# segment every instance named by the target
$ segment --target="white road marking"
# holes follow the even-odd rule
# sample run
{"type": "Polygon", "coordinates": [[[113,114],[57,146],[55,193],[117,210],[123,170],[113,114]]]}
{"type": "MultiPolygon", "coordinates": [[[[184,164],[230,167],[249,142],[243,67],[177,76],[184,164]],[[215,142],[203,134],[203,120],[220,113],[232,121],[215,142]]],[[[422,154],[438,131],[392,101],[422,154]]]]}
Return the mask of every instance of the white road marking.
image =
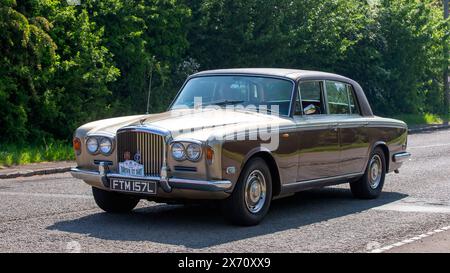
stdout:
{"type": "Polygon", "coordinates": [[[381,253],[396,247],[402,246],[408,244],[410,244],[414,242],[433,235],[443,231],[446,230],[450,229],[450,226],[446,226],[436,230],[410,238],[390,245],[375,249],[368,251],[371,253],[381,253]]]}
{"type": "Polygon", "coordinates": [[[57,194],[37,193],[17,192],[12,192],[2,191],[1,193],[0,191],[0,195],[19,196],[37,197],[54,198],[60,198],[79,199],[92,199],[92,196],[88,195],[74,194],[57,194]]]}
{"type": "Polygon", "coordinates": [[[387,204],[377,207],[371,208],[374,210],[406,212],[433,213],[450,213],[450,203],[440,202],[432,202],[432,203],[411,198],[406,198],[401,200],[387,204]]]}
{"type": "MultiPolygon", "coordinates": [[[[428,201],[412,198],[406,198],[398,201],[373,208],[374,210],[389,211],[408,212],[431,213],[450,213],[450,203],[444,201],[428,200],[428,201]]],[[[415,242],[433,235],[447,230],[450,230],[450,226],[446,226],[426,233],[415,236],[411,238],[382,247],[371,250],[369,248],[368,252],[373,253],[381,253],[389,250],[393,248],[398,247],[415,242]]]]}
{"type": "Polygon", "coordinates": [[[393,204],[389,204],[378,207],[372,208],[375,210],[386,210],[390,211],[407,212],[412,212],[431,213],[450,213],[450,207],[441,206],[425,205],[419,205],[403,204],[399,203],[397,204],[391,203],[393,204]]]}

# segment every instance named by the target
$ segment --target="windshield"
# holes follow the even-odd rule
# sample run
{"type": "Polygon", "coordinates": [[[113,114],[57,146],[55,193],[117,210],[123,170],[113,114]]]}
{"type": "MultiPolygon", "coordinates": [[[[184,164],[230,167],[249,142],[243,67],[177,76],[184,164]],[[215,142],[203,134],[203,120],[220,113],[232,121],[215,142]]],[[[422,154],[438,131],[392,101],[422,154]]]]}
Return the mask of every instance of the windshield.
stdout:
{"type": "Polygon", "coordinates": [[[193,108],[201,103],[202,107],[213,105],[222,107],[232,105],[240,105],[246,107],[256,107],[256,110],[261,109],[268,109],[268,111],[276,112],[282,115],[289,116],[289,111],[293,89],[293,83],[288,80],[278,79],[265,77],[247,76],[204,76],[190,79],[186,84],[173,104],[171,109],[188,108],[193,108]]]}

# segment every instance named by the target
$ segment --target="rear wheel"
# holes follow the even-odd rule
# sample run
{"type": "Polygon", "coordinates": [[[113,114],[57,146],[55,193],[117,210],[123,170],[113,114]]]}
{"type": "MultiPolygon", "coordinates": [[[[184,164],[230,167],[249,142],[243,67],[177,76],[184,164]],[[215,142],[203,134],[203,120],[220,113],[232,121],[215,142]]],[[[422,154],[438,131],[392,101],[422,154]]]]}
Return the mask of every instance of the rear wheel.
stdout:
{"type": "Polygon", "coordinates": [[[226,218],[234,224],[248,226],[255,225],[262,221],[269,209],[272,197],[272,183],[270,171],[264,160],[260,158],[255,158],[250,160],[242,172],[231,196],[222,202],[222,211],[226,218]]]}
{"type": "Polygon", "coordinates": [[[365,173],[362,178],[356,181],[350,183],[351,190],[354,196],[358,198],[367,199],[372,199],[376,198],[381,194],[385,179],[386,169],[386,162],[385,156],[383,151],[380,147],[376,147],[372,153],[368,164],[365,173]]]}
{"type": "Polygon", "coordinates": [[[93,195],[97,205],[103,210],[107,212],[114,213],[124,213],[133,210],[138,203],[139,199],[132,196],[127,195],[115,192],[112,192],[93,187],[92,188],[93,195]]]}

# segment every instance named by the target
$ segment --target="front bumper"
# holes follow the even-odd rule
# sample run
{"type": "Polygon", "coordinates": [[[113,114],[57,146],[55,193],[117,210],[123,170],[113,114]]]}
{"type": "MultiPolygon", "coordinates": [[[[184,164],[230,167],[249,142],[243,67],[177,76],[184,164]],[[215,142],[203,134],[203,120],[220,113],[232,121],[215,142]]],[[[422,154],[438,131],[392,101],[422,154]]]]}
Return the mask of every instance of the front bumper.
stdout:
{"type": "Polygon", "coordinates": [[[78,168],[72,168],[71,173],[73,177],[83,180],[88,184],[95,187],[107,190],[110,190],[109,185],[109,180],[112,178],[117,178],[139,180],[153,181],[157,182],[158,190],[156,197],[171,198],[194,199],[222,199],[228,197],[232,189],[232,182],[227,180],[197,180],[178,178],[173,177],[169,178],[162,178],[158,176],[135,177],[131,176],[126,176],[115,173],[105,171],[101,166],[98,171],[85,170],[78,168]]]}

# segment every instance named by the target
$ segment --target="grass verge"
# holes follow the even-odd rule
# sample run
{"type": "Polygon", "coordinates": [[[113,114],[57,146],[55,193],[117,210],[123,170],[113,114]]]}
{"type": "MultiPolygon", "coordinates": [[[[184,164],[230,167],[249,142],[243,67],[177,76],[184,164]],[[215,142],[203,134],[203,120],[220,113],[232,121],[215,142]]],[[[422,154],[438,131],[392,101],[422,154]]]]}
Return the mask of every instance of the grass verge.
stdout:
{"type": "Polygon", "coordinates": [[[410,126],[417,125],[425,125],[442,124],[445,118],[445,116],[439,115],[437,114],[426,113],[422,114],[403,114],[394,116],[393,118],[401,120],[405,122],[410,126]]]}
{"type": "Polygon", "coordinates": [[[74,153],[71,145],[64,142],[54,142],[47,145],[26,145],[4,144],[0,144],[0,166],[8,166],[25,164],[42,162],[55,161],[74,160],[74,153]]]}

